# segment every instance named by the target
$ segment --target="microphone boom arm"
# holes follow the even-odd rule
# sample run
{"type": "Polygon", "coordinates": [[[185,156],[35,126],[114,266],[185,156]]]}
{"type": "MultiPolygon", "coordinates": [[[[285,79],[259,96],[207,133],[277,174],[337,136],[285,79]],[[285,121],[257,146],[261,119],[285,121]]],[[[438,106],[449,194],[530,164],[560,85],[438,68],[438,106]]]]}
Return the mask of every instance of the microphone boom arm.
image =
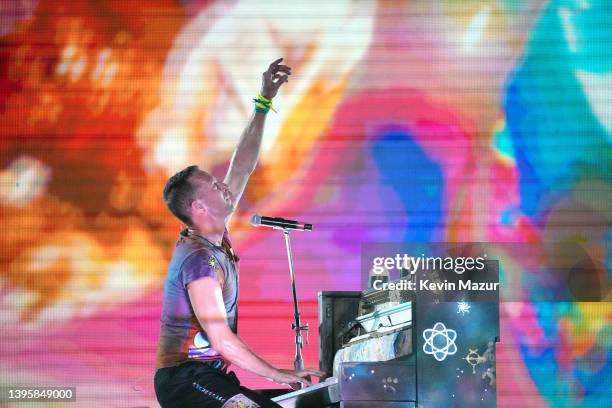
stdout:
{"type": "Polygon", "coordinates": [[[303,339],[302,332],[306,331],[306,342],[308,345],[308,332],[309,328],[308,323],[302,325],[300,317],[296,288],[292,254],[289,234],[291,230],[302,231],[312,231],[313,227],[312,224],[303,223],[278,217],[268,217],[255,214],[251,219],[252,226],[263,226],[270,227],[277,230],[282,230],[284,235],[288,259],[291,282],[294,308],[294,322],[292,325],[292,330],[295,331],[295,347],[296,351],[294,363],[294,369],[300,371],[304,369],[304,364],[301,351],[303,344],[303,339]]]}

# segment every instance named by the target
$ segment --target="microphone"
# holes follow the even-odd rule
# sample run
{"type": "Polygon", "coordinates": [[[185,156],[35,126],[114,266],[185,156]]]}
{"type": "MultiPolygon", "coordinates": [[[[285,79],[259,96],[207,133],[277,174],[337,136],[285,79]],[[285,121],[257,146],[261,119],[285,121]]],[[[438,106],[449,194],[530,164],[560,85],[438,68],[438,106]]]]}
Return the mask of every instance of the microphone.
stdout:
{"type": "Polygon", "coordinates": [[[312,231],[313,227],[312,224],[305,223],[301,223],[297,221],[289,220],[283,218],[277,217],[271,217],[261,216],[256,214],[251,217],[251,224],[254,226],[264,226],[271,227],[275,229],[288,229],[302,231],[312,231]]]}

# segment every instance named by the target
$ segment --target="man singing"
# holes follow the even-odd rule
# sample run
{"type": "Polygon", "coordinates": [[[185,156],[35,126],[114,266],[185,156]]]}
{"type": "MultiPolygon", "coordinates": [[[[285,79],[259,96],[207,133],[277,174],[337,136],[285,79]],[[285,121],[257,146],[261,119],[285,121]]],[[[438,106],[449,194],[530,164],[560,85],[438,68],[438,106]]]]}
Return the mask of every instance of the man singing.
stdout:
{"type": "Polygon", "coordinates": [[[261,92],[255,101],[255,111],[245,129],[233,154],[228,171],[223,182],[194,166],[190,166],[174,175],[167,181],[163,194],[168,209],[186,225],[177,242],[166,278],[155,374],[155,389],[157,398],[162,407],[280,407],[271,401],[242,386],[233,372],[227,372],[227,365],[233,364],[279,383],[293,385],[309,385],[308,376],[324,374],[314,370],[294,371],[275,368],[259,357],[237,335],[238,259],[231,246],[226,226],[242,195],[250,175],[255,169],[258,159],[266,114],[272,107],[272,99],[291,73],[291,67],[281,64],[282,57],[272,63],[264,73],[261,92]]]}

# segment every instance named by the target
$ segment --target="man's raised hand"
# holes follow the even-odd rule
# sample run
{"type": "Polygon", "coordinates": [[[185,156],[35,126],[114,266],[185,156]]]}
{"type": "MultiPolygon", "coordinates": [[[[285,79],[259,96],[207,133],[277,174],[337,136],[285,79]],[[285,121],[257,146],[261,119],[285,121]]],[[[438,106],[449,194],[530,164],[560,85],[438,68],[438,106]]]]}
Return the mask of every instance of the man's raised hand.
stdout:
{"type": "Polygon", "coordinates": [[[285,65],[281,65],[283,58],[280,58],[270,64],[269,68],[262,75],[262,84],[261,95],[269,100],[275,97],[281,85],[288,81],[288,76],[291,75],[291,67],[285,65]]]}

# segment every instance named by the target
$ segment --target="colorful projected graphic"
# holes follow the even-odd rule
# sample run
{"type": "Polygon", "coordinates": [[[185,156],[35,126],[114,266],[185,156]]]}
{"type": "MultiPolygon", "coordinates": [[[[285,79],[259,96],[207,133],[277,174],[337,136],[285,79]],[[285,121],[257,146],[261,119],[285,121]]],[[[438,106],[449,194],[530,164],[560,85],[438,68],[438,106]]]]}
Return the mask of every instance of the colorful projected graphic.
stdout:
{"type": "MultiPolygon", "coordinates": [[[[573,282],[572,288],[594,288],[599,300],[611,301],[612,105],[612,6],[605,0],[364,1],[360,0],[263,1],[165,0],[146,1],[24,0],[0,5],[0,263],[0,321],[0,386],[21,384],[77,387],[77,406],[157,406],[152,385],[164,273],[180,226],[166,209],[160,196],[167,177],[193,163],[222,177],[248,117],[266,65],[281,55],[294,71],[273,104],[279,112],[268,114],[261,159],[229,228],[241,261],[239,334],[270,363],[289,368],[293,360],[291,292],[283,237],[277,232],[251,228],[248,221],[254,212],[314,223],[314,232],[293,236],[292,245],[304,321],[316,327],[316,295],[320,290],[359,290],[361,243],[395,241],[528,242],[540,256],[538,263],[507,253],[513,270],[501,271],[501,283],[529,286],[532,302],[507,302],[500,306],[502,340],[497,351],[497,391],[499,407],[598,407],[612,404],[609,380],[612,376],[611,305],[605,302],[546,303],[540,300],[558,282],[573,282]],[[540,265],[569,258],[584,259],[591,273],[541,277],[540,265]]],[[[304,352],[307,367],[318,365],[315,329],[304,352]]],[[[246,386],[268,388],[273,384],[249,374],[238,372],[246,386]]],[[[484,350],[465,355],[471,365],[484,350]]],[[[469,318],[469,306],[457,316],[469,318]]]]}

